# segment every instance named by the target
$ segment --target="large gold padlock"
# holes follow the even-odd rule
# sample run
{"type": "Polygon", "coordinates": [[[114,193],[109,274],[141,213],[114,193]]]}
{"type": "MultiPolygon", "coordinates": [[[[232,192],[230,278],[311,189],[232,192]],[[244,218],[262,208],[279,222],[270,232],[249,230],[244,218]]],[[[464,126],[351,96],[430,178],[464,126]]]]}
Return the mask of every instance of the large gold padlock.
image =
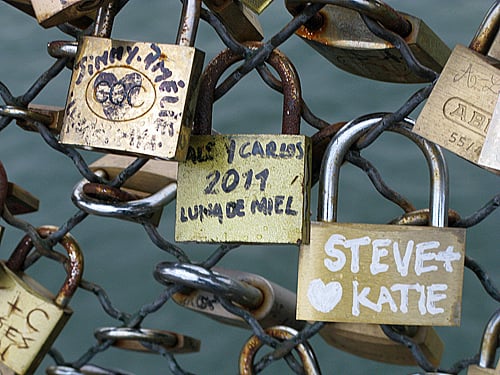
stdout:
{"type": "Polygon", "coordinates": [[[311,147],[309,138],[300,134],[300,84],[294,68],[282,53],[275,50],[267,61],[278,72],[283,83],[284,101],[282,135],[210,135],[213,98],[217,80],[227,67],[243,58],[226,49],[208,64],[202,78],[199,99],[193,132],[186,161],[179,163],[175,237],[176,241],[267,243],[287,243],[296,244],[308,242],[311,147]]]}
{"type": "Polygon", "coordinates": [[[309,246],[302,245],[299,255],[299,271],[297,301],[297,319],[337,322],[435,326],[440,325],[451,326],[460,324],[462,285],[464,264],[465,228],[446,228],[448,185],[446,164],[440,148],[411,133],[412,121],[407,120],[397,123],[392,129],[402,133],[418,144],[423,151],[431,171],[432,190],[431,199],[431,225],[440,228],[411,226],[336,223],[339,174],[342,162],[348,150],[364,133],[381,120],[383,113],[361,117],[344,126],[330,143],[324,157],[319,186],[318,221],[311,223],[311,241],[309,246]]]}
{"type": "MultiPolygon", "coordinates": [[[[83,271],[83,256],[77,243],[68,233],[60,241],[67,252],[69,257],[67,275],[65,282],[55,297],[41,285],[22,272],[24,260],[33,246],[31,239],[27,235],[23,238],[7,262],[0,262],[0,316],[2,338],[0,342],[0,362],[19,375],[33,374],[45,355],[48,351],[71,315],[73,311],[67,306],[72,296],[78,287],[83,271]]],[[[39,236],[46,237],[58,230],[57,226],[43,226],[38,229],[39,236]]]]}
{"type": "Polygon", "coordinates": [[[467,375],[500,375],[500,359],[497,363],[496,368],[493,367],[496,355],[496,352],[499,345],[500,325],[500,309],[493,314],[484,330],[481,346],[479,362],[477,365],[470,365],[467,371],[467,375]]]}
{"type": "Polygon", "coordinates": [[[38,22],[44,27],[52,27],[69,21],[87,16],[92,13],[95,17],[96,10],[106,1],[102,0],[59,0],[55,1],[37,0],[31,0],[31,4],[38,22]]]}
{"type": "MultiPolygon", "coordinates": [[[[419,62],[435,71],[440,72],[450,54],[450,50],[442,40],[420,19],[410,15],[397,12],[385,4],[381,6],[379,1],[364,1],[364,6],[358,6],[355,1],[344,2],[346,6],[327,5],[315,16],[312,22],[307,23],[297,30],[296,34],[332,63],[341,69],[357,75],[376,80],[400,83],[417,83],[430,81],[418,75],[408,66],[398,49],[391,43],[374,35],[365,24],[358,10],[376,19],[383,24],[386,20],[380,18],[394,15],[387,22],[392,21],[393,18],[399,20],[402,36],[419,62]]],[[[286,0],[287,8],[294,14],[298,6],[305,5],[308,1],[298,0],[286,0]]]]}
{"type": "Polygon", "coordinates": [[[60,137],[62,143],[84,148],[164,159],[183,160],[186,154],[198,88],[197,82],[202,70],[204,54],[193,47],[200,12],[201,0],[188,0],[184,5],[182,18],[176,45],[111,40],[105,37],[84,37],[80,40],[67,101],[63,127],[60,137]]]}
{"type": "MultiPolygon", "coordinates": [[[[500,113],[494,114],[498,105],[500,86],[500,61],[479,53],[474,50],[461,45],[457,45],[451,55],[417,120],[414,129],[416,133],[446,148],[464,158],[495,173],[500,175],[500,117],[500,113]]],[[[488,46],[484,46],[483,40],[493,40],[493,34],[488,38],[482,33],[477,33],[470,46],[482,52],[488,51],[488,46]]],[[[494,9],[500,9],[500,5],[497,1],[490,10],[486,18],[495,13],[494,9]]],[[[496,33],[495,28],[489,27],[485,32],[496,33]]],[[[498,26],[500,20],[496,20],[498,26]]]]}
{"type": "Polygon", "coordinates": [[[264,35],[263,30],[256,15],[249,10],[246,5],[237,0],[204,0],[204,2],[210,10],[214,12],[222,21],[230,34],[239,42],[252,41],[261,41],[264,35]]]}

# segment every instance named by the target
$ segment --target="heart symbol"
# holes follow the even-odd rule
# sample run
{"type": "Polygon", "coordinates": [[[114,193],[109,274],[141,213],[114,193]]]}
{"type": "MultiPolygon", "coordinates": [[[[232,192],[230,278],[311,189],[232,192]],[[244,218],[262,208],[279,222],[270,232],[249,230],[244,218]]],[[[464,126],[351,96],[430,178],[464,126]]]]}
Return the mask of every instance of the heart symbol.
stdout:
{"type": "Polygon", "coordinates": [[[325,285],[321,279],[315,279],[310,282],[308,287],[307,296],[312,306],[317,310],[324,313],[327,313],[334,309],[341,299],[343,291],[342,286],[339,282],[331,282],[325,285]]]}

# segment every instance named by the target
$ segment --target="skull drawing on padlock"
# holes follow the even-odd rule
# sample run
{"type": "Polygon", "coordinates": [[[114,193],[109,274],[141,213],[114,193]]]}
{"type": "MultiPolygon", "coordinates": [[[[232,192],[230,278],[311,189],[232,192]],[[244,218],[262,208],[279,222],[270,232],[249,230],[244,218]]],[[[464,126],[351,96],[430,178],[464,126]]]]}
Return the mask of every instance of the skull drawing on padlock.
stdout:
{"type": "MultiPolygon", "coordinates": [[[[465,230],[457,228],[441,228],[446,225],[447,201],[447,177],[444,159],[439,149],[433,150],[432,157],[426,159],[431,170],[432,191],[431,224],[440,228],[370,224],[337,224],[337,197],[340,167],[346,153],[359,137],[381,120],[382,114],[364,116],[346,125],[331,141],[323,159],[319,188],[318,221],[311,223],[311,244],[302,246],[299,255],[299,270],[297,315],[299,319],[337,322],[360,323],[429,325],[459,325],[464,261],[464,248],[465,230]]],[[[397,125],[409,127],[412,123],[409,119],[397,125]]],[[[423,142],[424,147],[437,147],[428,142],[423,142]]]]}
{"type": "Polygon", "coordinates": [[[218,79],[229,66],[243,58],[226,49],[209,63],[203,74],[200,85],[200,93],[191,140],[186,161],[179,163],[175,237],[176,241],[256,243],[286,243],[297,244],[308,241],[311,149],[309,138],[300,134],[300,83],[294,67],[280,51],[274,50],[267,61],[279,73],[283,86],[284,99],[282,135],[211,135],[211,118],[215,87],[218,79]]]}
{"type": "Polygon", "coordinates": [[[500,309],[497,309],[491,317],[486,326],[484,331],[481,345],[479,363],[475,365],[468,366],[467,375],[496,375],[500,374],[500,359],[494,369],[494,363],[498,346],[499,346],[500,324],[500,309]]]}
{"type": "MultiPolygon", "coordinates": [[[[83,271],[83,256],[77,243],[71,235],[67,234],[60,241],[68,254],[68,267],[66,280],[55,297],[42,286],[22,272],[24,261],[33,246],[32,240],[26,235],[21,241],[7,262],[0,261],[0,315],[2,322],[2,333],[0,362],[19,375],[33,374],[73,312],[67,305],[78,287],[83,271]]],[[[59,229],[53,226],[43,226],[37,229],[40,236],[46,237],[59,229]]]]}
{"type": "MultiPolygon", "coordinates": [[[[96,19],[97,28],[93,36],[83,37],[80,41],[73,71],[60,138],[61,143],[89,149],[163,159],[181,160],[185,158],[198,89],[197,83],[202,69],[204,53],[193,47],[200,13],[201,0],[185,1],[176,45],[121,41],[109,39],[109,23],[96,19]]],[[[112,18],[113,14],[101,12],[97,16],[112,18]]]]}

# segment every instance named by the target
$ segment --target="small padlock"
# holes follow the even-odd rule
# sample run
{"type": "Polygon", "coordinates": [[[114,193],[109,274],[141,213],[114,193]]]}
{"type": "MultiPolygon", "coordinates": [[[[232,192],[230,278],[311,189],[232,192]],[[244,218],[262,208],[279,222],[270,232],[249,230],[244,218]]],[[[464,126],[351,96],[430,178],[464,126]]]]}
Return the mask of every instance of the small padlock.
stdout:
{"type": "Polygon", "coordinates": [[[493,367],[496,355],[496,352],[500,342],[499,338],[500,334],[500,309],[493,314],[485,328],[483,335],[480,352],[479,364],[469,366],[467,372],[468,375],[496,375],[500,374],[500,360],[497,362],[496,369],[493,367]]]}
{"type": "Polygon", "coordinates": [[[26,112],[24,118],[18,118],[15,123],[22,128],[29,131],[38,131],[37,127],[33,123],[33,121],[37,121],[43,123],[49,130],[52,134],[59,134],[62,128],[64,112],[64,107],[59,107],[30,103],[26,112]]]}
{"type": "MultiPolygon", "coordinates": [[[[470,161],[496,174],[500,174],[500,152],[498,147],[500,143],[500,112],[495,116],[496,108],[500,109],[498,104],[500,87],[500,61],[481,54],[474,50],[458,44],[453,51],[430,95],[417,120],[414,129],[416,133],[470,161]]],[[[488,49],[483,40],[491,40],[498,29],[499,18],[496,27],[490,27],[483,33],[477,33],[470,46],[486,53],[488,49]],[[493,35],[486,35],[489,31],[493,35]]],[[[500,3],[496,2],[486,17],[487,18],[492,14],[492,10],[500,9],[500,3]]]]}
{"type": "Polygon", "coordinates": [[[295,320],[295,311],[296,297],[294,293],[268,280],[261,276],[245,272],[225,269],[214,267],[211,271],[198,266],[183,264],[175,264],[167,262],[162,262],[156,266],[155,278],[163,284],[174,283],[188,287],[188,291],[175,293],[172,297],[173,301],[182,306],[191,310],[196,311],[222,323],[245,328],[250,328],[242,318],[226,310],[217,299],[218,294],[230,299],[237,298],[238,305],[248,311],[259,323],[264,328],[276,325],[286,325],[295,329],[303,329],[304,322],[295,320]],[[227,292],[229,286],[231,294],[227,292]]]}
{"type": "MultiPolygon", "coordinates": [[[[462,283],[463,277],[465,228],[442,228],[446,225],[448,188],[447,170],[443,155],[438,147],[422,139],[417,144],[422,148],[431,171],[432,190],[431,199],[431,225],[439,228],[411,226],[336,223],[339,174],[345,154],[360,136],[382,119],[383,114],[375,114],[361,117],[344,126],[329,144],[323,160],[319,187],[318,222],[311,223],[311,244],[301,246],[299,254],[299,271],[297,301],[297,319],[338,322],[407,325],[458,325],[460,321],[462,283]]],[[[407,119],[394,125],[392,129],[411,128],[413,122],[407,119]]]]}
{"type": "Polygon", "coordinates": [[[38,22],[44,27],[51,27],[76,19],[91,15],[95,16],[96,10],[106,1],[102,0],[59,0],[55,1],[37,0],[31,0],[31,4],[38,22]]]}
{"type": "Polygon", "coordinates": [[[261,14],[273,1],[274,0],[239,0],[256,14],[261,14]]]}
{"type": "MultiPolygon", "coordinates": [[[[0,318],[2,322],[2,338],[0,350],[2,354],[0,358],[1,363],[20,375],[33,374],[45,355],[49,350],[72,313],[71,309],[67,306],[71,298],[78,287],[83,271],[83,256],[77,243],[70,234],[66,234],[60,242],[68,253],[68,265],[67,276],[64,284],[55,297],[41,285],[22,272],[24,261],[33,246],[32,240],[26,235],[16,248],[7,262],[0,261],[0,318]]],[[[38,228],[38,234],[45,238],[59,229],[53,226],[43,226],[38,228]]]]}
{"type": "MultiPolygon", "coordinates": [[[[193,46],[200,14],[201,0],[185,1],[176,45],[111,40],[105,37],[84,37],[80,40],[67,100],[63,126],[60,136],[60,142],[88,149],[165,159],[183,160],[186,154],[198,88],[197,82],[202,70],[204,54],[193,46]]],[[[102,30],[98,27],[94,35],[109,36],[104,22],[102,30]]],[[[104,17],[106,13],[98,13],[104,17]]],[[[97,19],[96,24],[101,24],[97,19]]]]}
{"type": "MultiPolygon", "coordinates": [[[[356,1],[346,1],[345,6],[331,5],[326,5],[315,17],[313,22],[306,23],[297,30],[296,34],[337,67],[353,74],[380,81],[403,83],[421,83],[429,80],[416,74],[408,65],[398,49],[391,43],[374,35],[368,28],[357,10],[356,1]]],[[[384,16],[388,13],[395,13],[394,18],[401,18],[401,22],[409,23],[410,27],[401,28],[405,30],[410,29],[409,33],[401,35],[412,51],[419,62],[435,71],[440,72],[450,54],[450,50],[442,40],[420,19],[413,16],[395,11],[387,5],[381,6],[382,1],[374,1],[370,0],[362,3],[371,10],[364,13],[377,19],[378,10],[383,9],[384,16]]],[[[305,5],[308,1],[296,0],[286,0],[287,7],[293,14],[298,6],[305,5]]]]}
{"type": "MultiPolygon", "coordinates": [[[[90,14],[86,13],[77,18],[71,19],[66,18],[55,24],[66,22],[81,29],[85,29],[91,25],[94,21],[95,16],[95,12],[90,14]]],[[[2,0],[5,2],[24,12],[32,17],[37,18],[37,15],[35,11],[33,1],[29,0],[2,0]]],[[[48,4],[53,7],[54,0],[50,2],[38,0],[38,8],[40,8],[42,1],[45,6],[48,4]]],[[[55,3],[62,4],[69,1],[62,0],[55,3]]],[[[55,26],[53,25],[43,25],[44,27],[55,26]]],[[[69,0],[70,2],[74,2],[74,0],[69,0]]]]}
{"type": "Polygon", "coordinates": [[[296,244],[308,242],[311,156],[311,144],[308,136],[299,135],[301,107],[299,79],[292,64],[280,51],[274,50],[267,61],[279,74],[283,85],[284,99],[282,135],[210,135],[213,98],[217,80],[230,65],[243,58],[227,49],[214,58],[203,73],[193,132],[186,161],[179,163],[175,237],[176,241],[258,243],[285,243],[296,244]]]}
{"type": "Polygon", "coordinates": [[[262,27],[256,15],[249,11],[248,7],[244,4],[237,0],[204,0],[204,1],[208,8],[218,16],[226,27],[228,32],[239,42],[254,41],[261,41],[264,35],[262,27]]]}

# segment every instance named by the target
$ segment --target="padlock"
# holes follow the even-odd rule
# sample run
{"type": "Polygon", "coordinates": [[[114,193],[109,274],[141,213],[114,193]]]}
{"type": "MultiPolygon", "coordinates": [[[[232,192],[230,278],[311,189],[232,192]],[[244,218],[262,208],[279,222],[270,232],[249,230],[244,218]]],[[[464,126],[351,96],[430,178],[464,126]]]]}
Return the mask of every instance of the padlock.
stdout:
{"type": "Polygon", "coordinates": [[[76,19],[91,15],[95,16],[96,10],[107,1],[101,0],[59,0],[55,1],[37,0],[31,0],[31,4],[38,22],[45,28],[51,27],[76,19]]]}
{"type": "Polygon", "coordinates": [[[225,269],[215,267],[209,270],[193,265],[162,262],[156,266],[155,277],[158,281],[164,284],[173,283],[188,287],[188,290],[175,293],[172,297],[173,301],[186,308],[203,314],[222,323],[245,328],[250,328],[242,318],[226,310],[217,299],[218,294],[231,300],[235,299],[239,306],[251,313],[263,328],[279,325],[286,325],[295,329],[303,329],[304,322],[295,320],[295,311],[296,297],[294,293],[268,280],[262,276],[245,272],[225,269]]]}
{"type": "MultiPolygon", "coordinates": [[[[376,19],[383,25],[387,24],[384,17],[393,15],[390,20],[400,18],[402,36],[419,62],[437,72],[441,71],[451,51],[442,40],[420,19],[410,15],[396,11],[380,1],[370,0],[363,2],[364,6],[358,6],[356,1],[343,2],[344,6],[333,5],[329,4],[323,7],[314,18],[312,22],[306,23],[297,30],[296,34],[337,67],[353,74],[380,81],[403,83],[422,83],[430,80],[416,74],[408,65],[398,49],[391,43],[374,35],[367,27],[358,11],[376,19]]],[[[308,1],[298,0],[286,0],[287,7],[293,14],[298,6],[305,5],[308,1]]]]}
{"type": "MultiPolygon", "coordinates": [[[[254,360],[257,353],[264,344],[259,337],[253,335],[245,344],[240,353],[239,364],[239,375],[250,375],[255,374],[254,367],[254,360]]],[[[307,341],[296,345],[295,349],[299,356],[304,371],[304,375],[320,375],[321,373],[316,357],[312,348],[307,341]]],[[[297,336],[298,332],[291,328],[286,326],[274,326],[264,330],[269,336],[282,340],[287,340],[297,336]]]]}
{"type": "MultiPolygon", "coordinates": [[[[500,140],[500,109],[498,104],[500,85],[500,61],[481,54],[474,50],[458,44],[453,51],[430,95],[417,120],[414,129],[416,133],[470,161],[496,174],[500,174],[500,154],[499,150],[500,140]]],[[[484,52],[488,51],[485,40],[492,40],[498,29],[500,19],[496,19],[497,27],[489,27],[482,33],[477,33],[470,46],[484,52]]],[[[486,20],[492,13],[497,13],[500,5],[497,1],[487,15],[486,20]]]]}
{"type": "Polygon", "coordinates": [[[46,370],[46,375],[134,375],[126,371],[121,370],[104,368],[103,367],[91,364],[87,364],[78,369],[66,366],[49,366],[46,370]]]}
{"type": "Polygon", "coordinates": [[[155,352],[142,344],[142,342],[150,343],[161,347],[170,353],[178,354],[198,352],[200,348],[200,341],[191,337],[180,334],[174,332],[141,328],[111,327],[97,329],[94,333],[94,337],[101,342],[105,340],[113,340],[112,345],[122,349],[143,352],[155,352]]]}
{"type": "Polygon", "coordinates": [[[500,360],[496,363],[496,368],[493,367],[496,355],[496,352],[500,342],[499,338],[500,332],[500,309],[498,309],[491,317],[485,328],[482,339],[479,362],[477,365],[469,365],[467,372],[468,375],[496,375],[500,374],[500,360]]]}
{"type": "MultiPolygon", "coordinates": [[[[91,185],[84,179],[77,184],[73,190],[72,199],[77,206],[88,213],[96,215],[129,219],[147,215],[149,223],[158,226],[160,221],[163,206],[172,201],[176,195],[177,187],[175,182],[177,177],[177,163],[172,161],[150,160],[139,171],[125,181],[121,189],[114,188],[104,185],[97,185],[97,189],[106,190],[101,194],[94,188],[94,194],[85,191],[86,186],[91,185]],[[107,200],[106,197],[110,197],[110,192],[129,196],[129,199],[115,199],[107,200]]],[[[90,165],[90,169],[107,179],[112,180],[121,173],[123,169],[133,162],[136,158],[125,156],[108,154],[90,165]]]]}
{"type": "MultiPolygon", "coordinates": [[[[24,260],[33,246],[31,238],[26,235],[16,248],[7,262],[0,261],[0,314],[2,321],[2,337],[0,362],[19,375],[33,374],[45,355],[49,350],[72,313],[71,309],[67,306],[71,298],[78,287],[83,271],[83,256],[77,243],[69,233],[59,241],[68,253],[68,265],[67,276],[64,284],[55,297],[41,285],[22,272],[24,260]]],[[[45,238],[59,229],[53,226],[43,226],[38,228],[38,234],[45,238]]]]}
{"type": "MultiPolygon", "coordinates": [[[[81,38],[74,66],[60,138],[61,143],[107,152],[128,154],[163,159],[183,160],[186,154],[198,88],[197,82],[203,65],[204,54],[193,47],[200,14],[201,0],[185,1],[176,45],[122,41],[93,36],[81,38]]],[[[109,23],[104,22],[102,28],[97,28],[93,35],[107,36],[106,27],[109,23]]],[[[106,13],[98,12],[105,20],[106,13]]],[[[100,25],[99,19],[95,22],[100,25]]]]}
{"type": "MultiPolygon", "coordinates": [[[[32,17],[37,18],[37,17],[32,0],[2,0],[5,2],[24,12],[32,17]]],[[[72,25],[76,27],[81,29],[85,29],[91,25],[94,22],[95,14],[91,13],[90,14],[86,13],[81,15],[81,17],[73,19],[63,19],[61,23],[67,22],[72,25]]],[[[37,3],[39,4],[38,7],[40,7],[40,3],[49,4],[49,6],[53,6],[53,1],[50,2],[38,0],[37,3]]],[[[63,1],[57,1],[57,4],[62,4],[68,1],[61,0],[63,1]]],[[[46,27],[53,26],[55,25],[44,25],[46,27]]],[[[69,1],[74,2],[74,0],[69,1]]]]}
{"type": "Polygon", "coordinates": [[[22,118],[17,118],[15,123],[22,128],[29,131],[38,131],[37,127],[33,123],[33,121],[37,121],[43,123],[49,130],[52,134],[59,134],[62,128],[64,112],[64,107],[59,107],[30,103],[24,117],[22,118]]]}
{"type": "Polygon", "coordinates": [[[216,14],[219,19],[223,22],[229,33],[239,42],[254,41],[261,41],[264,35],[262,27],[256,15],[250,11],[246,5],[237,0],[204,0],[204,2],[210,10],[216,14]]]}
{"type": "MultiPolygon", "coordinates": [[[[335,322],[430,326],[438,325],[451,326],[460,324],[462,287],[464,263],[465,228],[443,228],[446,224],[448,184],[446,164],[440,149],[435,145],[422,139],[417,143],[424,153],[431,172],[432,191],[431,198],[431,225],[440,228],[411,226],[336,223],[339,174],[344,157],[351,146],[368,130],[380,121],[384,114],[374,114],[361,117],[344,126],[329,144],[323,160],[319,186],[318,221],[311,223],[311,244],[301,246],[299,254],[299,269],[297,301],[297,319],[335,322]]],[[[408,134],[413,122],[407,119],[393,125],[392,129],[406,128],[408,134]]]]}
{"type": "MultiPolygon", "coordinates": [[[[258,243],[285,243],[296,244],[308,242],[311,156],[311,144],[308,136],[299,135],[301,107],[299,79],[292,64],[280,51],[274,50],[267,61],[279,74],[283,85],[284,99],[282,135],[211,135],[211,117],[215,86],[220,76],[231,64],[243,58],[227,49],[214,58],[203,73],[192,136],[186,161],[179,163],[175,237],[176,241],[258,243]]],[[[261,45],[253,42],[252,46],[261,45]]]]}
{"type": "Polygon", "coordinates": [[[33,195],[19,186],[11,182],[9,182],[3,163],[0,162],[0,213],[3,211],[4,204],[12,215],[16,215],[37,212],[39,205],[39,200],[33,195]]]}
{"type": "Polygon", "coordinates": [[[240,1],[255,13],[260,14],[274,1],[272,0],[240,0],[240,1]]]}

